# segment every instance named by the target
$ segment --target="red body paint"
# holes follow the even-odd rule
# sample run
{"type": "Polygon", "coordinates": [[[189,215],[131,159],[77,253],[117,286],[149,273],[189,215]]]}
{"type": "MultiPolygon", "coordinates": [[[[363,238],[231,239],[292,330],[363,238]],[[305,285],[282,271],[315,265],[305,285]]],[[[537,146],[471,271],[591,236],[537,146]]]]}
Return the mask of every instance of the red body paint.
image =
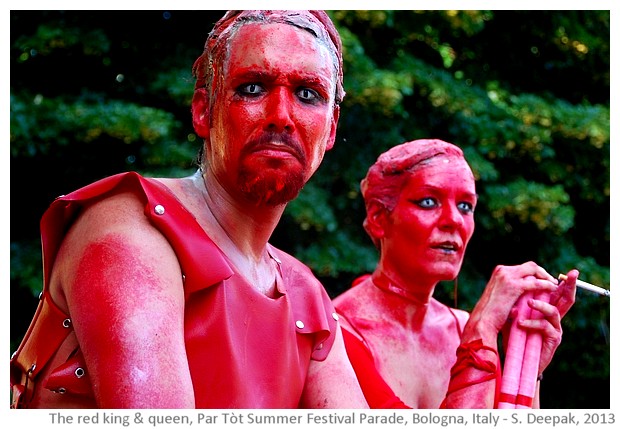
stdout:
{"type": "Polygon", "coordinates": [[[454,146],[438,140],[424,140],[394,147],[380,156],[376,164],[371,167],[361,186],[367,209],[365,228],[380,250],[380,259],[371,279],[367,279],[335,299],[336,307],[364,338],[372,353],[377,370],[401,401],[414,408],[438,408],[443,399],[450,379],[450,370],[455,360],[455,352],[459,344],[459,326],[465,325],[466,313],[455,310],[456,315],[431,297],[438,282],[455,278],[461,267],[467,245],[474,231],[473,211],[477,202],[474,177],[460,150],[454,146]]]}
{"type": "Polygon", "coordinates": [[[229,184],[228,189],[235,189],[240,184],[246,198],[278,205],[293,199],[318,167],[326,150],[332,147],[338,117],[334,102],[336,76],[328,49],[317,43],[313,36],[292,26],[272,24],[245,24],[230,41],[230,56],[224,68],[222,76],[216,76],[220,91],[211,113],[213,122],[209,132],[210,142],[207,152],[210,167],[219,180],[229,184]]]}
{"type": "Polygon", "coordinates": [[[392,284],[389,289],[400,289],[410,296],[418,296],[419,302],[428,302],[438,281],[453,280],[460,270],[467,245],[474,232],[474,212],[477,201],[474,176],[461,151],[458,147],[440,140],[419,140],[394,147],[380,156],[361,184],[367,212],[365,223],[366,230],[380,250],[380,259],[374,277],[388,279],[392,284]]]}
{"type": "MultiPolygon", "coordinates": [[[[155,399],[152,392],[146,395],[146,386],[152,378],[161,377],[161,372],[157,365],[158,361],[154,356],[163,356],[171,353],[171,341],[182,346],[182,338],[173,338],[182,331],[183,313],[182,301],[175,301],[161,279],[154,275],[152,265],[146,263],[139,247],[127,245],[126,239],[121,236],[112,235],[99,242],[91,244],[86,248],[79,262],[74,280],[67,298],[75,331],[85,357],[89,364],[91,379],[100,381],[92,385],[101,407],[108,405],[116,408],[129,403],[136,405],[141,400],[146,402],[166,403],[166,398],[155,399]],[[133,393],[136,385],[145,385],[145,398],[124,398],[125,391],[133,393]],[[103,398],[113,401],[108,403],[103,398]]],[[[161,392],[161,396],[171,393],[161,392]]]]}
{"type": "Polygon", "coordinates": [[[465,159],[459,156],[442,154],[434,157],[415,167],[398,195],[393,208],[383,225],[383,236],[381,240],[381,252],[380,269],[390,278],[398,284],[403,286],[411,284],[413,278],[417,289],[422,284],[431,289],[439,281],[454,279],[460,270],[467,245],[474,231],[474,218],[473,211],[477,201],[473,174],[465,159]]]}

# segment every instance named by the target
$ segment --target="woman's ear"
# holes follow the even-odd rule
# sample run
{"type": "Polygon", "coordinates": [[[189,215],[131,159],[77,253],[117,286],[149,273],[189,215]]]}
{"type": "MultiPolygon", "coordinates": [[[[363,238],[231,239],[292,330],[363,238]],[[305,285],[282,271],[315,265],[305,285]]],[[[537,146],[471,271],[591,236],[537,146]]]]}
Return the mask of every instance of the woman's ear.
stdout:
{"type": "Polygon", "coordinates": [[[376,201],[372,201],[367,208],[366,225],[366,229],[373,239],[373,241],[379,241],[386,236],[386,224],[388,221],[388,212],[384,205],[376,201]]]}
{"type": "Polygon", "coordinates": [[[210,129],[209,122],[209,106],[206,88],[199,88],[194,91],[191,107],[192,117],[194,129],[199,136],[204,139],[208,138],[210,129]]]}

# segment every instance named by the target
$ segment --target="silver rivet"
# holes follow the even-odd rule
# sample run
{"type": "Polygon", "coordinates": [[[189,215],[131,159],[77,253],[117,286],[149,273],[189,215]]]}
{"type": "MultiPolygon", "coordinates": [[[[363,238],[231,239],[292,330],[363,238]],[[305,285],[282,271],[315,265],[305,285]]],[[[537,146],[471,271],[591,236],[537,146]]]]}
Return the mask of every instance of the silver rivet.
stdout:
{"type": "Polygon", "coordinates": [[[296,327],[300,329],[303,329],[305,325],[304,324],[301,320],[297,320],[295,323],[296,327]]]}
{"type": "Polygon", "coordinates": [[[63,327],[68,328],[71,326],[71,319],[67,318],[68,319],[64,319],[62,323],[63,325],[63,327]]]}
{"type": "Polygon", "coordinates": [[[66,389],[62,387],[61,387],[57,389],[57,392],[60,394],[64,394],[66,391],[66,389]]]}
{"type": "Polygon", "coordinates": [[[79,367],[75,370],[75,372],[74,373],[77,378],[80,378],[84,376],[85,374],[85,370],[83,368],[79,367]]]}
{"type": "Polygon", "coordinates": [[[30,368],[28,372],[29,374],[30,372],[30,374],[34,372],[36,368],[36,363],[33,363],[30,368]]]}
{"type": "Polygon", "coordinates": [[[334,312],[333,314],[332,312],[332,316],[334,320],[338,321],[339,319],[339,318],[338,314],[334,312]]]}
{"type": "Polygon", "coordinates": [[[155,213],[159,215],[163,215],[165,213],[165,209],[164,206],[160,205],[156,205],[154,209],[155,213]]]}

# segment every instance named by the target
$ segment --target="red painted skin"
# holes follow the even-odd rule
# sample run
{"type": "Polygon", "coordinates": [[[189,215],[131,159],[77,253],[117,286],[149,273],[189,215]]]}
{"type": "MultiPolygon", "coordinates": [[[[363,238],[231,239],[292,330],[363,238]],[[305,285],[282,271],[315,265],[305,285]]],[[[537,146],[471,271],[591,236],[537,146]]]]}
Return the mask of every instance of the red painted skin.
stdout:
{"type": "MultiPolygon", "coordinates": [[[[488,345],[494,345],[515,301],[523,290],[539,289],[555,291],[555,306],[536,301],[531,304],[547,316],[543,322],[523,321],[524,325],[541,331],[545,337],[545,346],[540,364],[541,372],[547,366],[561,339],[561,318],[574,302],[576,270],[571,271],[570,280],[557,287],[555,279],[533,262],[514,267],[497,267],[468,324],[469,314],[461,310],[451,310],[432,297],[438,282],[455,279],[461,268],[466,249],[475,229],[474,215],[477,199],[473,173],[461,153],[452,151],[447,143],[435,140],[423,140],[393,148],[389,153],[394,165],[393,170],[402,172],[406,177],[399,186],[400,175],[386,175],[384,182],[368,179],[387,167],[372,168],[362,185],[367,207],[366,230],[380,249],[380,259],[373,275],[375,279],[387,279],[402,292],[394,293],[378,288],[371,278],[367,278],[334,300],[344,328],[350,328],[352,323],[359,339],[360,333],[373,355],[375,368],[397,397],[392,401],[414,408],[439,408],[451,382],[450,371],[456,360],[455,352],[459,344],[480,338],[488,345]],[[482,323],[485,328],[474,334],[471,328],[482,323]],[[461,339],[456,321],[464,331],[461,339]]],[[[480,383],[478,394],[482,395],[468,405],[477,408],[486,400],[493,401],[494,388],[487,386],[495,382],[480,383]]],[[[473,372],[457,382],[465,382],[480,375],[473,372]]],[[[465,395],[465,389],[453,397],[465,395]]]]}
{"type": "Polygon", "coordinates": [[[241,28],[233,42],[235,47],[223,73],[224,78],[220,96],[214,105],[213,122],[208,134],[212,141],[220,141],[225,138],[230,143],[224,147],[209,147],[210,170],[226,188],[233,189],[237,183],[240,170],[244,172],[241,185],[245,195],[256,195],[255,187],[264,191],[259,193],[271,204],[282,204],[295,196],[320,165],[325,152],[333,146],[339,109],[334,110],[330,95],[336,90],[328,52],[307,35],[278,24],[248,24],[241,28]]]}
{"type": "MultiPolygon", "coordinates": [[[[343,95],[336,71],[334,54],[329,52],[325,40],[320,41],[305,30],[281,22],[274,24],[246,23],[235,31],[225,45],[230,57],[215,72],[213,99],[207,87],[197,86],[192,103],[193,124],[198,135],[205,139],[205,161],[197,174],[183,179],[159,178],[188,210],[246,280],[267,297],[274,297],[277,268],[267,251],[266,245],[285,208],[285,204],[316,171],[326,151],[333,147],[339,114],[337,102],[343,95]]],[[[91,377],[96,402],[59,402],[41,388],[35,401],[40,406],[123,408],[191,408],[196,406],[184,340],[184,299],[182,273],[176,256],[169,242],[145,217],[143,202],[130,193],[123,193],[93,203],[82,212],[67,234],[54,262],[49,288],[53,300],[72,320],[76,338],[68,340],[67,351],[79,343],[91,377]]],[[[338,327],[335,341],[326,360],[310,362],[300,405],[305,408],[362,408],[367,406],[350,363],[338,327]]],[[[479,314],[473,312],[463,339],[483,338],[486,342],[497,337],[496,325],[504,322],[510,309],[505,304],[489,325],[485,304],[479,314]]],[[[490,406],[488,386],[478,386],[453,396],[448,405],[456,408],[474,404],[479,407],[490,406]]],[[[497,298],[491,293],[485,301],[490,308],[497,307],[497,298]]],[[[63,362],[53,358],[48,367],[54,368],[63,362]]],[[[464,377],[472,377],[471,371],[464,371],[464,377]]]]}
{"type": "MultiPolygon", "coordinates": [[[[325,47],[308,32],[286,24],[250,24],[242,26],[229,41],[230,60],[225,63],[223,76],[217,76],[221,91],[210,113],[204,89],[197,90],[192,105],[195,130],[205,141],[206,168],[203,173],[181,179],[161,179],[193,214],[208,234],[229,257],[239,272],[263,294],[273,296],[275,288],[275,266],[265,246],[288,201],[297,193],[318,167],[326,150],[333,146],[339,111],[334,99],[336,85],[332,58],[325,47]],[[287,144],[279,144],[276,136],[283,136],[287,144]],[[256,200],[248,192],[262,196],[256,200]],[[261,140],[260,150],[254,145],[261,140]]],[[[71,315],[76,334],[90,372],[96,403],[85,406],[109,408],[190,408],[195,406],[183,335],[184,305],[182,274],[170,243],[144,218],[142,203],[132,195],[123,194],[93,204],[83,213],[66,236],[55,263],[50,292],[61,309],[71,315]]],[[[350,364],[338,329],[332,350],[325,361],[311,361],[300,407],[366,407],[365,402],[350,364]]],[[[38,405],[45,406],[49,392],[43,392],[38,405]]]]}
{"type": "Polygon", "coordinates": [[[438,281],[455,278],[461,267],[466,247],[475,229],[473,213],[477,200],[473,175],[464,159],[453,157],[439,157],[434,159],[426,166],[412,173],[405,187],[398,197],[397,203],[388,222],[385,222],[382,245],[383,253],[391,257],[381,259],[380,266],[397,284],[407,284],[406,279],[415,278],[417,287],[410,292],[423,295],[419,298],[425,302],[438,281]]]}

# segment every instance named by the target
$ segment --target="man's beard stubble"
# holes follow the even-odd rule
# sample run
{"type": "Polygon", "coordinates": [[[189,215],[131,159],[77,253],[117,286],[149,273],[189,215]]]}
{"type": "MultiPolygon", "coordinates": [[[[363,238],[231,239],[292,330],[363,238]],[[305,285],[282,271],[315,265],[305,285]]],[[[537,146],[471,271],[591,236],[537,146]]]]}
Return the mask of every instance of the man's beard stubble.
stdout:
{"type": "Polygon", "coordinates": [[[265,133],[245,147],[241,154],[242,161],[240,167],[238,179],[238,184],[245,197],[251,202],[258,205],[263,204],[274,206],[285,204],[296,198],[305,184],[304,172],[306,164],[305,155],[299,144],[287,134],[273,133],[265,133]],[[292,166],[282,161],[275,159],[263,159],[259,164],[252,161],[253,152],[262,145],[276,143],[284,144],[292,150],[299,164],[298,166],[292,166]]]}
{"type": "Polygon", "coordinates": [[[276,206],[285,204],[296,198],[299,193],[305,184],[303,176],[300,172],[288,172],[285,177],[282,177],[282,171],[278,171],[269,169],[263,172],[242,168],[239,173],[238,181],[241,191],[247,199],[249,201],[257,205],[263,204],[271,206],[276,206]]]}

